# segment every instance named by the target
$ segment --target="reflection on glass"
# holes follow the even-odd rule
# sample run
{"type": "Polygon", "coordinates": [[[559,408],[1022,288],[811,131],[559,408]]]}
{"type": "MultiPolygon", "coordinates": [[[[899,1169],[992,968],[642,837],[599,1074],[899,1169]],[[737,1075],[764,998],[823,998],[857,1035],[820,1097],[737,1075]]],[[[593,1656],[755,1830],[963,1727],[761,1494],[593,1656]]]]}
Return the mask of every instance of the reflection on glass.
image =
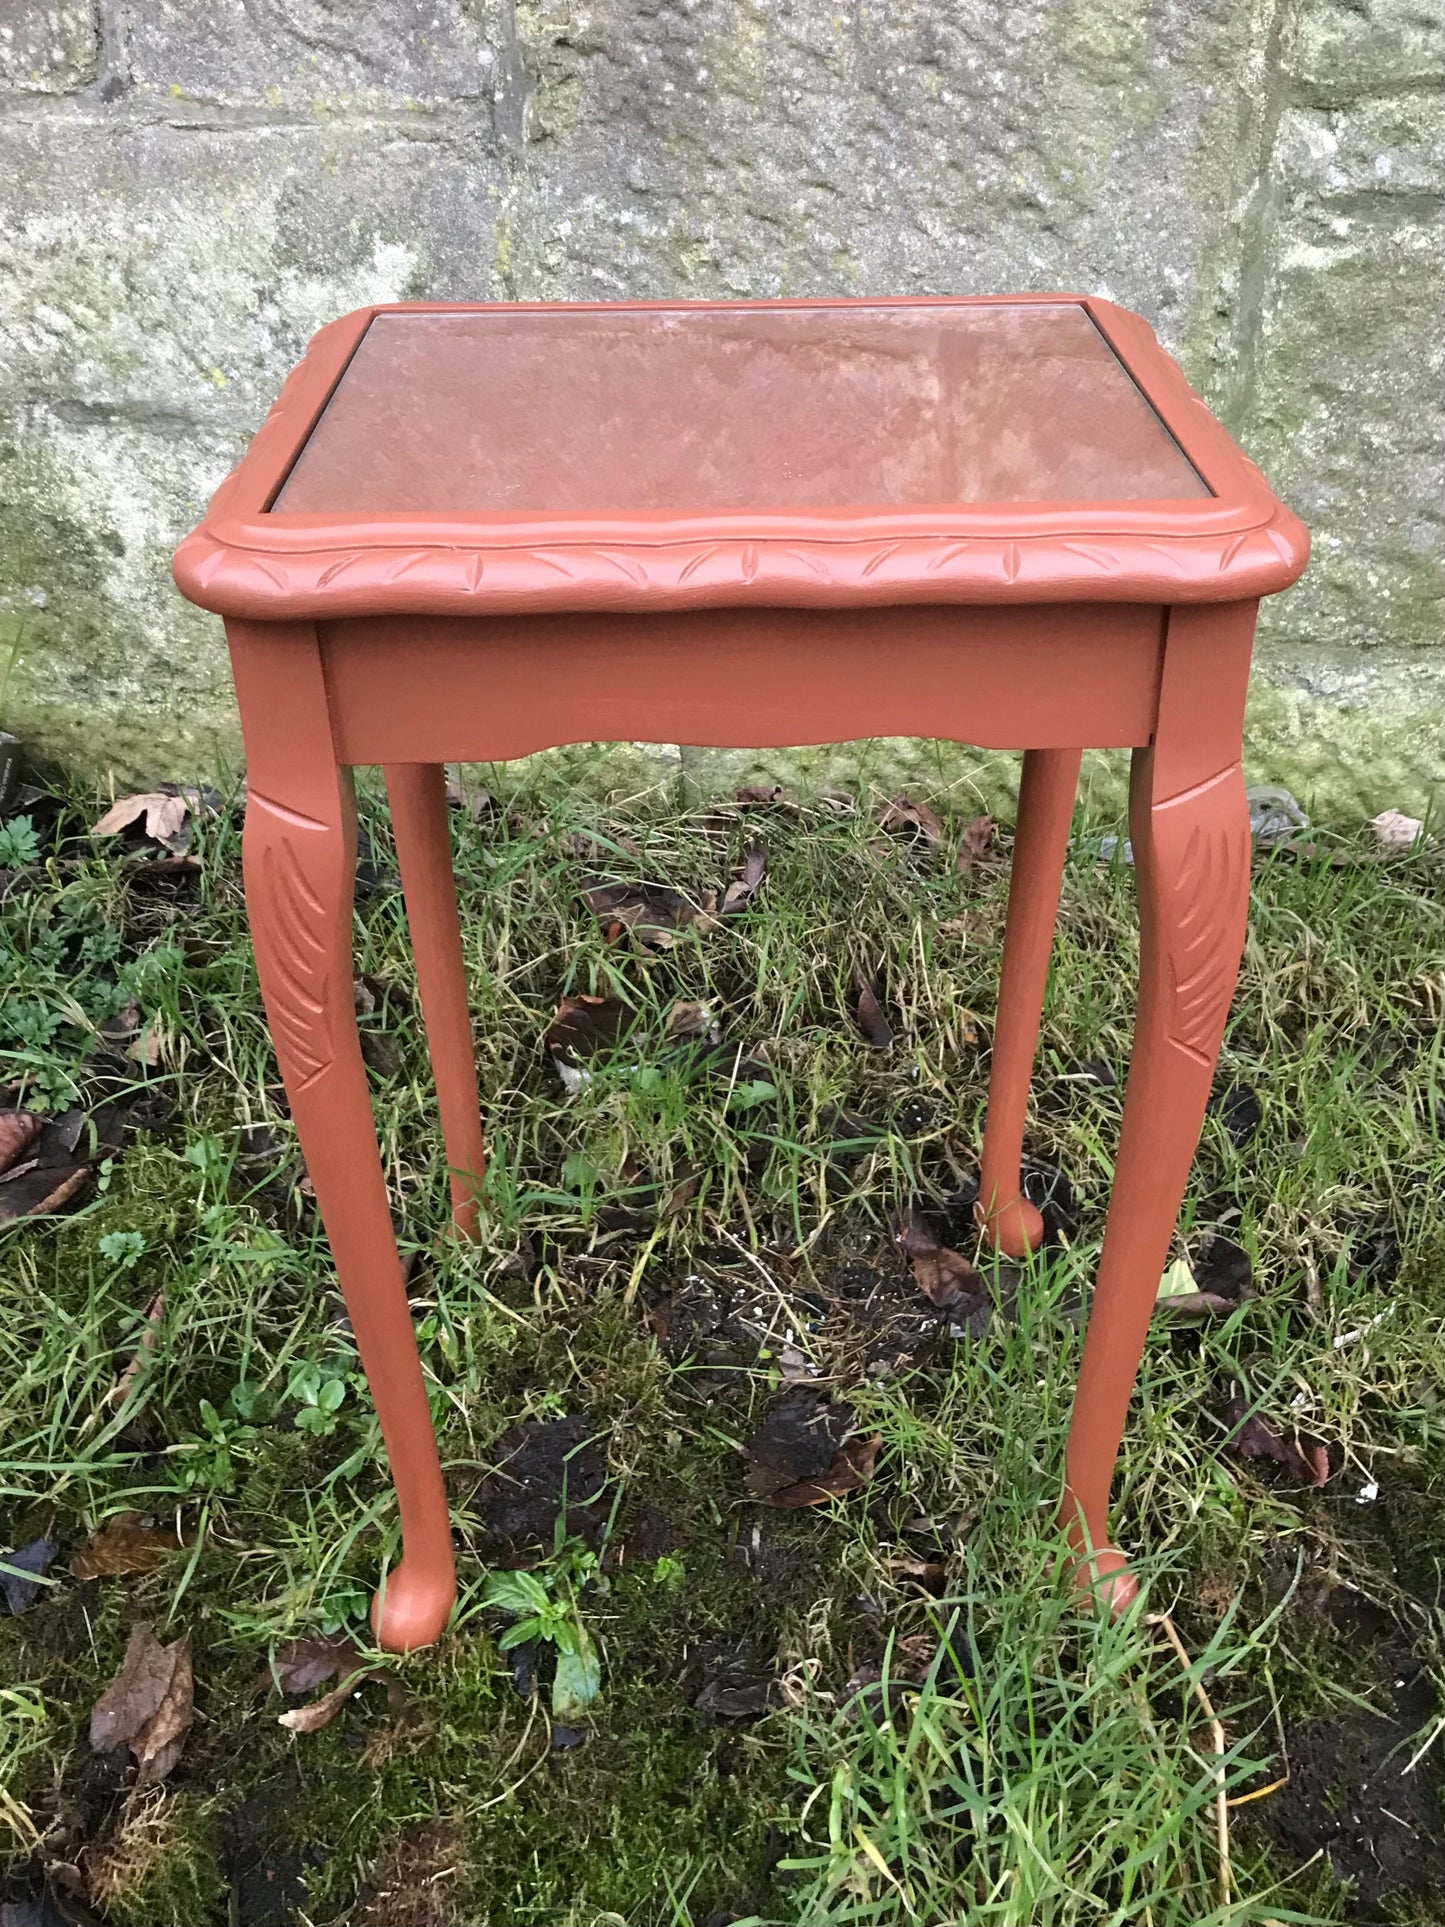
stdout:
{"type": "Polygon", "coordinates": [[[607,513],[915,507],[1016,502],[1087,502],[1207,496],[1208,490],[1083,308],[1063,303],[1034,305],[507,312],[378,315],[273,505],[278,512],[607,513]]]}

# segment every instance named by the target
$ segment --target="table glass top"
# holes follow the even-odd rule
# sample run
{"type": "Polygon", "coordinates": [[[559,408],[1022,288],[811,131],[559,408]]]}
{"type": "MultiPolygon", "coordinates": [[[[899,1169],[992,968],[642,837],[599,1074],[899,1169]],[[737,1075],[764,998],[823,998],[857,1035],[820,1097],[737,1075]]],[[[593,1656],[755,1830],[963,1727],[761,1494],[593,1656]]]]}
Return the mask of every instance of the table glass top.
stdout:
{"type": "Polygon", "coordinates": [[[376,315],[272,506],[275,512],[337,515],[399,512],[606,515],[651,511],[902,509],[971,504],[1127,501],[1208,497],[1210,492],[1087,312],[1075,303],[977,305],[494,311],[376,315]]]}

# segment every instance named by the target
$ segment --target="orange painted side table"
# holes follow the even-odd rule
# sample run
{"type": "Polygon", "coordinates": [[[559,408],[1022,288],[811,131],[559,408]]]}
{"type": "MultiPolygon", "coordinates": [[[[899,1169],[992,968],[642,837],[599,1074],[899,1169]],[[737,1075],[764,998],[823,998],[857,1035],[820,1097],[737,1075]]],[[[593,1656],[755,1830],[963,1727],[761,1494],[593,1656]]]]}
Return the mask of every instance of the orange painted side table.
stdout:
{"type": "Polygon", "coordinates": [[[1089,746],[1132,750],[1130,819],[1142,918],[1137,1022],[1114,1185],[1067,1448],[1063,1521],[1081,1579],[1121,1606],[1135,1582],[1106,1534],[1110,1481],[1142,1348],[1206,1103],[1244,939],[1251,845],[1240,765],[1242,717],[1257,601],[1300,575],[1308,540],[1137,317],[1103,301],[1063,295],[980,299],[366,308],[323,329],[173,566],[184,594],[226,618],[249,766],[243,869],[262,989],[286,1089],[378,1412],[398,1495],[404,1551],[373,1616],[382,1644],[404,1650],[438,1636],[456,1592],[446,1499],[392,1228],[350,994],[355,764],[384,766],[459,1230],[475,1232],[483,1147],[442,768],[602,738],[761,748],[882,736],[931,736],[1026,752],[982,1161],[981,1222],[998,1249],[1021,1256],[1042,1234],[1019,1180],[1026,1105],[1080,755],[1089,746]]]}

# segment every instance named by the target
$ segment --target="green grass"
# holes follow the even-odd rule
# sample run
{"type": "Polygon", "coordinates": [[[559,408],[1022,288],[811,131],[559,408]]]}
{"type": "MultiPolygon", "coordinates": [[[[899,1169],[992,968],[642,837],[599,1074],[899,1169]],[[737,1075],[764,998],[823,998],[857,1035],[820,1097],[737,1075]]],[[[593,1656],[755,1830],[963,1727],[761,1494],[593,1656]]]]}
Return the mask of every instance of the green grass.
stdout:
{"type": "MultiPolygon", "coordinates": [[[[1116,1486],[1118,1532],[1148,1577],[1146,1606],[1117,1628],[1078,1614],[1059,1586],[1053,1518],[1084,1301],[1102,1229],[1122,1092],[1069,1074],[1086,1059],[1126,1067],[1135,947],[1132,872],[1077,850],[1066,873],[1029,1152],[1071,1179],[1078,1221],[1023,1271],[989,1267],[1001,1310],[978,1336],[932,1335],[887,1230],[911,1199],[943,1213],[962,1245],[982,1113],[1007,876],[1006,848],[957,873],[958,812],[941,852],[879,835],[879,796],[779,810],[681,806],[663,793],[616,804],[536,779],[481,820],[453,819],[480,1076],[493,1154],[486,1237],[471,1251],[447,1238],[445,1175],[416,1015],[391,998],[362,1024],[395,1040],[400,1068],[373,1074],[375,1104],[462,1551],[460,1610],[443,1643],[396,1666],[411,1706],[401,1718],[371,1683],[324,1732],[290,1735],[255,1682],[277,1641],[330,1626],[362,1631],[369,1588],[398,1541],[377,1435],[325,1248],[298,1174],[245,936],[235,812],[198,826],[199,874],[172,890],[136,884],[115,846],[86,837],[91,799],[41,803],[0,902],[0,1085],[40,1109],[124,1101],[133,1126],[78,1210],[0,1233],[0,1550],[46,1533],[63,1547],[40,1603],[0,1625],[0,1758],[17,1869],[42,1834],[117,1927],[244,1922],[680,1927],[736,1918],[784,1924],[1437,1921],[1441,1741],[1401,1773],[1440,1719],[1440,933],[1434,849],[1378,864],[1357,841],[1257,863],[1249,948],[1217,1082],[1256,1094],[1260,1127],[1238,1145],[1217,1105],[1195,1161],[1180,1238],[1219,1229],[1250,1252],[1258,1294],[1228,1318],[1188,1328],[1155,1321],[1116,1486]],[[604,1659],[602,1692],[582,1746],[549,1752],[544,1654],[537,1698],[514,1690],[474,1493],[509,1425],[576,1413],[606,1457],[605,1535],[576,1604],[604,1659]],[[812,1369],[882,1442],[864,1492],[791,1515],[747,1502],[739,1450],[788,1370],[812,1369]],[[88,1753],[85,1720],[138,1618],[195,1637],[198,1721],[164,1789],[134,1791],[88,1753]],[[653,957],[607,941],[578,891],[593,870],[697,892],[722,886],[756,837],[769,845],[768,877],[750,909],[653,957]],[[1224,1406],[1236,1391],[1329,1447],[1331,1482],[1307,1493],[1225,1452],[1224,1406]],[[541,1043],[561,995],[621,997],[637,1024],[568,1099],[541,1043]],[[122,1510],[180,1525],[188,1544],[154,1573],[76,1582],[65,1557],[122,1510]],[[777,1676],[771,1711],[735,1722],[694,1706],[701,1683],[729,1665],[777,1676]],[[1219,1767],[1194,1681],[1223,1719],[1230,1797],[1291,1782],[1231,1810],[1232,1888],[1223,1889],[1213,1814],[1219,1767]],[[97,1054],[97,1027],[133,1000],[161,1046],[156,1064],[97,1054]],[[858,965],[881,987],[896,1043],[870,1051],[849,1017],[858,965]],[[707,1001],[730,1049],[714,1054],[665,1035],[675,1003],[707,1001]],[[746,1298],[746,1318],[687,1343],[676,1306],[746,1298]],[[1408,1869],[1369,1863],[1393,1825],[1414,1831],[1408,1869]],[[1195,1661],[1190,1679],[1147,1616],[1167,1609],[1195,1661]],[[573,856],[574,831],[615,844],[612,858],[573,856]],[[119,1392],[159,1292],[155,1341],[119,1392]]],[[[405,988],[411,968],[383,810],[363,802],[383,882],[357,904],[357,969],[405,988]]]]}

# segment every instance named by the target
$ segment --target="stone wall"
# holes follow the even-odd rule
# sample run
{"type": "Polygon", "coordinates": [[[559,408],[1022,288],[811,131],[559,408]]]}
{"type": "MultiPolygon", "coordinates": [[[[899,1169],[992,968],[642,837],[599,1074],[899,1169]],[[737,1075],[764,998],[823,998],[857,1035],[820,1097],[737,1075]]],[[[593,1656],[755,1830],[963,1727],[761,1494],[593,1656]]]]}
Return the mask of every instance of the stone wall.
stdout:
{"type": "Polygon", "coordinates": [[[126,775],[194,773],[235,751],[220,624],[181,603],[169,584],[167,556],[235,457],[317,324],[368,300],[1091,289],[1142,311],[1315,534],[1316,560],[1302,585],[1267,610],[1252,723],[1251,768],[1350,809],[1419,801],[1436,783],[1441,492],[1440,271],[1442,0],[299,0],[0,0],[0,667],[19,638],[3,718],[46,751],[126,775]]]}

